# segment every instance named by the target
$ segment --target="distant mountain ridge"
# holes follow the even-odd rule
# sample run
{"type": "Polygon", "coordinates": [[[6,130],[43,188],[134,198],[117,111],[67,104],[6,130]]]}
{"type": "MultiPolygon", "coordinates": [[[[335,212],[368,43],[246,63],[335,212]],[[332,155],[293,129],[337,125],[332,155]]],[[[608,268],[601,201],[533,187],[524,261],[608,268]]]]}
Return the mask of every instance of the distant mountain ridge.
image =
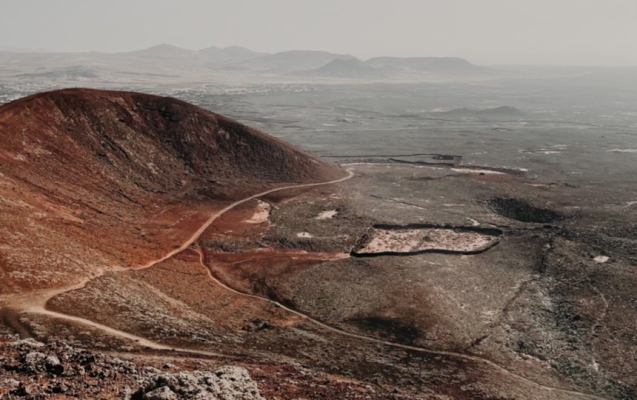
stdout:
{"type": "Polygon", "coordinates": [[[346,60],[352,60],[357,58],[347,54],[338,54],[321,51],[294,50],[265,55],[231,66],[235,69],[244,69],[271,72],[290,73],[299,71],[310,70],[322,67],[337,59],[346,60]]]}
{"type": "Polygon", "coordinates": [[[133,56],[150,57],[184,57],[193,56],[197,53],[196,51],[184,49],[179,47],[167,44],[161,44],[148,48],[134,51],[130,52],[116,53],[116,54],[133,56]]]}
{"type": "Polygon", "coordinates": [[[367,79],[398,79],[467,78],[495,75],[489,68],[477,66],[462,58],[446,57],[417,57],[411,58],[377,57],[364,61],[352,55],[310,50],[291,50],[272,54],[253,51],[239,46],[219,47],[209,47],[198,50],[191,50],[168,44],[162,44],[135,51],[115,53],[86,52],[74,53],[0,52],[0,62],[10,65],[3,77],[20,80],[52,77],[57,81],[73,81],[78,80],[123,83],[144,80],[152,81],[160,76],[169,78],[176,82],[183,78],[204,80],[217,77],[225,72],[234,71],[245,76],[296,76],[300,78],[367,79]]]}
{"type": "Polygon", "coordinates": [[[149,48],[131,52],[117,53],[117,55],[131,57],[158,58],[188,58],[197,59],[203,62],[216,65],[220,64],[237,62],[266,55],[266,53],[261,53],[237,46],[232,46],[224,48],[214,47],[214,46],[198,50],[190,50],[167,44],[161,44],[149,48]]]}
{"type": "Polygon", "coordinates": [[[335,59],[329,63],[316,69],[299,72],[295,75],[309,77],[338,78],[367,78],[371,79],[376,78],[381,78],[386,76],[382,70],[370,66],[358,59],[335,59]]]}
{"type": "Polygon", "coordinates": [[[378,68],[388,68],[409,69],[423,72],[447,74],[477,74],[487,72],[486,68],[477,66],[464,59],[455,57],[415,57],[409,58],[387,57],[375,57],[366,61],[367,65],[378,68]]]}

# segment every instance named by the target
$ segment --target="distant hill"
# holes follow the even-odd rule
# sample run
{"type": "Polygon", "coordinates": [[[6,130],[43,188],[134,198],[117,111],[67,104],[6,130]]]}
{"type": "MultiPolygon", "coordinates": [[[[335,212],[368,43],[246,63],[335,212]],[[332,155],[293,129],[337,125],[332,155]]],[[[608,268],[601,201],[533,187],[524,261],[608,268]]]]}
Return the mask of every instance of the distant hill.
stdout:
{"type": "Polygon", "coordinates": [[[256,52],[239,46],[233,46],[225,48],[210,47],[197,51],[184,49],[173,45],[162,44],[153,47],[137,51],[117,54],[130,58],[137,58],[148,59],[157,58],[182,62],[186,61],[209,67],[230,70],[242,70],[259,72],[278,73],[282,74],[319,68],[336,59],[355,59],[355,56],[336,54],[320,51],[289,51],[272,54],[256,52]]]}
{"type": "Polygon", "coordinates": [[[287,51],[268,55],[267,55],[231,65],[230,69],[242,69],[267,72],[284,73],[289,73],[301,71],[305,71],[319,68],[337,59],[351,60],[356,58],[350,55],[337,54],[320,51],[287,51]]]}
{"type": "Polygon", "coordinates": [[[257,52],[238,46],[231,46],[226,48],[210,47],[198,51],[197,53],[204,62],[213,66],[224,65],[256,58],[262,56],[269,55],[266,53],[257,52]]]}
{"type": "Polygon", "coordinates": [[[298,72],[294,75],[309,77],[340,78],[381,78],[385,76],[384,72],[376,68],[370,66],[358,59],[336,59],[319,68],[307,71],[298,72]]]}
{"type": "Polygon", "coordinates": [[[118,54],[124,55],[142,57],[174,58],[187,57],[195,57],[197,52],[196,51],[184,49],[179,47],[167,44],[161,44],[149,48],[136,51],[123,53],[118,54]]]}
{"type": "Polygon", "coordinates": [[[444,112],[431,113],[439,116],[443,116],[447,118],[470,118],[493,119],[517,119],[527,117],[528,114],[514,107],[508,106],[502,106],[488,109],[476,109],[466,108],[456,109],[444,112]]]}
{"type": "Polygon", "coordinates": [[[422,57],[408,58],[386,57],[376,57],[366,61],[367,65],[377,68],[391,68],[412,70],[422,72],[426,72],[438,74],[457,75],[480,75],[490,72],[487,68],[477,66],[462,58],[448,57],[422,57]]]}
{"type": "Polygon", "coordinates": [[[151,59],[156,58],[160,58],[167,61],[171,60],[183,62],[192,62],[193,67],[199,66],[218,67],[223,67],[231,64],[248,60],[269,55],[265,53],[256,52],[243,47],[235,46],[221,48],[213,46],[196,51],[181,48],[176,46],[166,44],[162,44],[150,48],[132,52],[122,53],[118,53],[118,55],[133,58],[151,59]]]}
{"type": "Polygon", "coordinates": [[[176,99],[131,92],[121,92],[84,89],[65,89],[35,95],[0,106],[0,122],[3,140],[0,153],[17,151],[27,145],[24,127],[29,126],[29,143],[43,142],[43,156],[28,164],[32,170],[21,172],[63,181],[67,178],[62,171],[71,169],[70,159],[78,170],[109,172],[112,176],[102,175],[103,179],[134,191],[143,186],[165,189],[176,182],[178,188],[182,179],[211,180],[231,188],[243,181],[247,186],[231,191],[236,192],[267,183],[321,181],[343,173],[338,168],[275,138],[224,117],[176,99]],[[52,175],[56,167],[59,175],[52,175]]]}
{"type": "MultiPolygon", "coordinates": [[[[222,49],[225,53],[237,57],[246,57],[244,58],[253,57],[267,55],[268,53],[261,52],[257,52],[240,46],[230,46],[222,49]]],[[[199,51],[203,53],[206,49],[202,50],[199,51]]]]}

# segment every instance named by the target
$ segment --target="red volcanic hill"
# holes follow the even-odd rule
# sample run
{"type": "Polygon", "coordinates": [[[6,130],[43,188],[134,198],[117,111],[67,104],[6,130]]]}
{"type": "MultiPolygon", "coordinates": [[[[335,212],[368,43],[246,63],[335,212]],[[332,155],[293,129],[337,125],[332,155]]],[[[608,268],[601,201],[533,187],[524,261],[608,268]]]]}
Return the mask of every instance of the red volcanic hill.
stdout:
{"type": "Polygon", "coordinates": [[[228,195],[254,193],[253,186],[268,183],[280,183],[326,181],[343,174],[338,169],[279,140],[224,117],[175,99],[135,93],[115,92],[81,89],[71,89],[38,94],[0,107],[0,126],[2,138],[0,159],[25,173],[37,173],[46,177],[49,184],[78,177],[81,185],[89,179],[100,187],[112,185],[122,190],[131,185],[150,191],[167,191],[181,188],[184,181],[209,181],[218,192],[228,195]]]}
{"type": "Polygon", "coordinates": [[[135,93],[77,89],[70,89],[39,94],[0,106],[0,244],[0,293],[23,291],[35,286],[58,286],[70,276],[85,276],[87,271],[110,266],[143,263],[175,247],[225,201],[241,198],[278,186],[334,180],[345,175],[341,169],[272,137],[224,117],[175,99],[135,93]]]}

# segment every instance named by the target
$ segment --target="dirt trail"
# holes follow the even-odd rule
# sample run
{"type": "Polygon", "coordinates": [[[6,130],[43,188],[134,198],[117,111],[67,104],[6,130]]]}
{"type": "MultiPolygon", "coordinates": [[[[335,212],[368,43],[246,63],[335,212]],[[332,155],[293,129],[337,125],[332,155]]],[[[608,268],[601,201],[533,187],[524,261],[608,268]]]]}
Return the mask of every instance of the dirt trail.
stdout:
{"type": "Polygon", "coordinates": [[[58,319],[63,319],[69,321],[77,322],[98,329],[114,336],[121,337],[133,341],[142,346],[158,350],[170,350],[173,348],[171,347],[159,344],[138,336],[134,335],[91,321],[82,318],[60,313],[48,310],[40,306],[29,306],[22,309],[23,312],[45,315],[58,319]]]}
{"type": "MultiPolygon", "coordinates": [[[[85,288],[88,283],[102,276],[108,272],[119,272],[128,270],[120,267],[105,269],[99,269],[95,274],[67,287],[3,296],[1,298],[3,305],[12,310],[16,317],[18,312],[30,312],[86,325],[102,331],[114,336],[134,341],[139,345],[158,350],[171,350],[204,356],[231,357],[226,355],[203,351],[172,347],[160,344],[138,336],[100,324],[90,320],[53,311],[46,309],[46,305],[49,300],[56,296],[85,288]]],[[[241,204],[274,192],[292,189],[308,188],[338,183],[348,180],[355,175],[349,169],[346,177],[326,182],[284,186],[268,190],[237,201],[212,214],[209,219],[180,246],[163,257],[133,269],[138,270],[150,268],[182,252],[190,247],[216,219],[233,208],[241,204]]]]}
{"type": "Polygon", "coordinates": [[[610,400],[605,398],[590,394],[554,387],[542,385],[523,376],[510,371],[503,367],[485,358],[459,353],[424,348],[415,346],[405,345],[352,333],[333,327],[317,320],[303,313],[288,307],[276,301],[270,299],[236,290],[227,285],[215,277],[205,262],[205,257],[201,248],[192,249],[199,254],[200,259],[200,263],[207,273],[208,277],[218,285],[231,292],[238,295],[273,304],[314,324],[332,332],[345,336],[365,341],[397,348],[405,349],[436,356],[445,356],[467,360],[485,364],[505,374],[520,380],[532,386],[542,390],[598,400],[610,400]]]}
{"type": "Polygon", "coordinates": [[[44,315],[54,318],[75,322],[93,327],[105,332],[113,336],[124,338],[132,341],[141,346],[156,350],[172,351],[205,356],[231,358],[237,358],[235,357],[223,354],[199,350],[195,350],[164,345],[147,339],[142,337],[138,336],[122,331],[79,317],[72,316],[48,310],[42,307],[33,306],[22,310],[24,311],[44,315]]]}
{"type": "Polygon", "coordinates": [[[307,184],[293,185],[271,189],[240,200],[229,205],[212,215],[193,235],[178,248],[172,251],[165,256],[157,260],[152,261],[141,267],[135,268],[136,269],[146,269],[173,257],[187,249],[190,246],[206,231],[215,220],[225,213],[241,204],[275,192],[291,189],[298,189],[307,188],[338,183],[345,181],[353,177],[354,173],[348,169],[348,176],[333,181],[307,184]]]}
{"type": "MultiPolygon", "coordinates": [[[[472,361],[488,365],[502,373],[520,380],[529,385],[541,390],[597,400],[610,400],[598,396],[560,388],[543,385],[510,371],[499,365],[485,358],[466,354],[434,350],[395,343],[352,333],[332,327],[296,310],[289,308],[278,302],[258,296],[238,291],[228,286],[214,277],[210,269],[206,266],[203,253],[200,248],[192,249],[200,255],[200,263],[205,269],[210,279],[223,288],[238,295],[273,304],[314,324],[337,334],[373,343],[414,351],[437,356],[445,356],[472,361]]],[[[51,290],[14,297],[10,303],[17,305],[15,300],[22,300],[18,311],[37,313],[86,325],[101,330],[114,336],[128,339],[148,348],[159,350],[169,350],[198,355],[220,357],[232,357],[226,355],[197,350],[170,347],[159,343],[82,318],[47,310],[46,303],[55,296],[84,288],[90,281],[104,275],[104,270],[98,275],[66,288],[51,290]]],[[[315,187],[343,182],[353,177],[354,173],[348,170],[348,176],[335,180],[326,182],[296,185],[275,188],[254,195],[235,202],[215,213],[187,240],[179,247],[161,258],[134,269],[139,270],[146,269],[167,260],[189,248],[210,226],[215,220],[228,211],[241,204],[277,191],[315,187]]]]}

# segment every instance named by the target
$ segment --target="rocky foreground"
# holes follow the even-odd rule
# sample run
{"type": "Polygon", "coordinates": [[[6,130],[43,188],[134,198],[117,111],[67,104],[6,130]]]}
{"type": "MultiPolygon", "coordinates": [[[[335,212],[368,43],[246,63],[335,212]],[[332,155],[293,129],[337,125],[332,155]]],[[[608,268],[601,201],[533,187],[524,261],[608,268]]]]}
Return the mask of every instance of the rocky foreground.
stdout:
{"type": "Polygon", "coordinates": [[[116,398],[136,400],[158,400],[181,399],[258,400],[263,399],[256,384],[244,367],[224,366],[214,371],[170,371],[175,365],[165,364],[162,370],[148,365],[142,366],[136,363],[107,355],[74,348],[60,342],[44,344],[31,339],[23,340],[9,340],[2,342],[2,352],[0,378],[0,394],[7,397],[38,399],[47,397],[58,398],[76,397],[81,398],[116,398]]]}
{"type": "Polygon", "coordinates": [[[71,399],[168,400],[173,399],[224,400],[301,399],[317,398],[326,399],[409,399],[394,393],[388,393],[381,389],[354,382],[338,380],[324,374],[316,374],[300,366],[282,365],[245,365],[250,371],[242,366],[221,365],[219,360],[212,360],[171,357],[149,354],[107,354],[70,346],[66,342],[56,341],[45,344],[32,339],[21,340],[12,336],[0,337],[0,399],[71,399]]]}

